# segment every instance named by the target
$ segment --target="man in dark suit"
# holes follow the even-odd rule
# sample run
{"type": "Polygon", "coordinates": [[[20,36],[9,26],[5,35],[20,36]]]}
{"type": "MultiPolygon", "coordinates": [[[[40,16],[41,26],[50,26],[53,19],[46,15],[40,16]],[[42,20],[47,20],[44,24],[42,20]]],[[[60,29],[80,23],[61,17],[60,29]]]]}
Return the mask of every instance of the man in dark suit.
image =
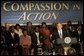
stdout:
{"type": "Polygon", "coordinates": [[[79,25],[76,31],[75,30],[75,35],[77,39],[77,41],[82,43],[83,41],[83,33],[81,25],[80,27],[79,25]]]}
{"type": "Polygon", "coordinates": [[[27,34],[31,36],[34,32],[34,31],[33,27],[32,22],[28,21],[30,22],[27,22],[25,30],[26,29],[27,30],[27,34]]]}
{"type": "Polygon", "coordinates": [[[32,46],[34,49],[34,54],[37,55],[38,53],[38,48],[41,47],[42,47],[43,41],[43,36],[39,31],[39,26],[36,26],[35,29],[35,31],[32,35],[32,46]]]}
{"type": "Polygon", "coordinates": [[[83,31],[81,26],[78,26],[77,30],[75,32],[75,36],[77,40],[77,43],[70,46],[76,49],[77,55],[80,55],[81,53],[81,49],[83,48],[81,48],[83,45],[83,31]]]}
{"type": "Polygon", "coordinates": [[[7,40],[6,38],[7,41],[8,49],[10,55],[13,55],[13,47],[17,47],[19,44],[19,38],[18,33],[17,35],[14,31],[14,26],[12,26],[11,25],[10,30],[7,34],[6,36],[7,40]]]}
{"type": "Polygon", "coordinates": [[[73,32],[77,29],[72,25],[72,22],[71,21],[67,21],[66,30],[70,37],[75,37],[75,33],[73,32]]]}
{"type": "Polygon", "coordinates": [[[52,41],[54,46],[52,47],[56,50],[57,48],[60,48],[58,47],[62,45],[59,45],[57,43],[57,38],[61,38],[61,39],[66,37],[69,36],[67,32],[66,31],[65,29],[64,31],[62,24],[61,23],[57,23],[55,26],[56,30],[55,28],[52,34],[52,41]],[[56,48],[56,49],[55,49],[55,48],[56,48]]]}
{"type": "Polygon", "coordinates": [[[57,23],[55,28],[57,29],[54,29],[52,36],[52,38],[53,40],[59,38],[66,38],[64,37],[69,36],[67,32],[66,31],[65,29],[64,31],[62,24],[61,23],[57,23]]]}

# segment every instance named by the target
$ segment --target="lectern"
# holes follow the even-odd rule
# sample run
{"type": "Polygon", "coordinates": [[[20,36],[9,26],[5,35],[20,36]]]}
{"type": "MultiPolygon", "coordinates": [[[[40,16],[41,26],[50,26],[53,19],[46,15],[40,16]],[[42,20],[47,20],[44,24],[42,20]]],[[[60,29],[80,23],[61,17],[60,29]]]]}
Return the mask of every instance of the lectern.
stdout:
{"type": "Polygon", "coordinates": [[[77,39],[75,38],[66,37],[64,38],[57,38],[57,44],[61,44],[63,46],[64,50],[64,54],[67,55],[67,51],[71,48],[70,45],[76,43],[77,43],[77,39]]]}

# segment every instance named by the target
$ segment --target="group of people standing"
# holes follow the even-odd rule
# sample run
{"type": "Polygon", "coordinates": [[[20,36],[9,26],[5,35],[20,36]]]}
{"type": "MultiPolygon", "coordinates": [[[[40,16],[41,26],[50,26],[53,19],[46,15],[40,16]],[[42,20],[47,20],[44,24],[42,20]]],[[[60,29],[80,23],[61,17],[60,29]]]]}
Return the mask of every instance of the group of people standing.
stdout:
{"type": "MultiPolygon", "coordinates": [[[[7,50],[9,55],[13,55],[15,50],[17,49],[19,53],[19,55],[38,55],[38,48],[41,48],[42,53],[43,52],[47,51],[46,52],[52,53],[54,51],[52,50],[57,50],[59,46],[57,43],[57,38],[62,38],[60,39],[67,37],[72,37],[70,38],[75,37],[77,38],[77,42],[83,43],[83,37],[82,28],[81,24],[76,27],[76,28],[72,26],[71,21],[68,21],[67,26],[66,24],[64,28],[63,25],[60,23],[55,23],[51,29],[49,28],[48,27],[46,23],[44,22],[43,21],[40,27],[40,25],[36,26],[33,28],[32,22],[27,22],[26,26],[23,28],[21,28],[19,24],[16,24],[15,26],[11,25],[13,26],[9,26],[7,22],[5,25],[5,27],[2,27],[1,37],[2,51],[4,48],[3,49],[4,42],[7,46],[7,50]]],[[[77,50],[78,54],[77,52],[78,55],[79,53],[81,51],[76,48],[75,47],[74,45],[71,46],[77,50]]]]}

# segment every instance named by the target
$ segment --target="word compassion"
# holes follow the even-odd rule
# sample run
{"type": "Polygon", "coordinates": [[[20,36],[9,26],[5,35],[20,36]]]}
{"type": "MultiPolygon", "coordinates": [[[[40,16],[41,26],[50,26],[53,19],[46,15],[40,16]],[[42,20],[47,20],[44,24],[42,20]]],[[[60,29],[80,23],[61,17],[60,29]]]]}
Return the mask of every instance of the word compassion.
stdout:
{"type": "Polygon", "coordinates": [[[13,2],[15,3],[10,2],[7,2],[3,3],[3,10],[6,11],[29,11],[33,10],[34,11],[39,10],[37,11],[42,11],[55,10],[69,10],[70,8],[70,5],[72,6],[71,7],[73,10],[77,10],[75,9],[79,10],[81,5],[79,4],[72,4],[74,5],[68,4],[70,3],[59,3],[61,2],[53,3],[55,2],[51,3],[47,3],[49,2],[43,3],[45,2],[37,3],[32,2],[28,3],[30,2],[26,3],[28,2],[24,3],[25,2],[21,3],[19,3],[13,2]]]}

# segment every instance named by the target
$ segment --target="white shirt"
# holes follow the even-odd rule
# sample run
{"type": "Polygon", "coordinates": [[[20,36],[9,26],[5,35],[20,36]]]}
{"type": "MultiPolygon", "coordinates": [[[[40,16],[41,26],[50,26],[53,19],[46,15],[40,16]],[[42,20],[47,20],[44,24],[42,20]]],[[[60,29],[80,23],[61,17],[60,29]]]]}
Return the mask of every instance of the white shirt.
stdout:
{"type": "Polygon", "coordinates": [[[11,34],[14,39],[14,33],[11,33],[11,34]]]}
{"type": "MultiPolygon", "coordinates": [[[[81,31],[78,31],[79,36],[81,33],[81,31]]],[[[78,41],[80,41],[80,36],[79,39],[78,41]]]]}
{"type": "Polygon", "coordinates": [[[81,31],[78,31],[79,36],[81,33],[81,31]]]}
{"type": "Polygon", "coordinates": [[[63,29],[59,30],[58,29],[58,33],[60,37],[61,39],[63,35],[62,30],[63,29]]]}
{"type": "Polygon", "coordinates": [[[39,32],[35,32],[35,33],[37,37],[37,44],[40,44],[39,36],[39,32]]]}
{"type": "Polygon", "coordinates": [[[19,36],[19,38],[22,34],[22,30],[20,28],[18,32],[15,28],[15,34],[16,32],[19,36]]]}

